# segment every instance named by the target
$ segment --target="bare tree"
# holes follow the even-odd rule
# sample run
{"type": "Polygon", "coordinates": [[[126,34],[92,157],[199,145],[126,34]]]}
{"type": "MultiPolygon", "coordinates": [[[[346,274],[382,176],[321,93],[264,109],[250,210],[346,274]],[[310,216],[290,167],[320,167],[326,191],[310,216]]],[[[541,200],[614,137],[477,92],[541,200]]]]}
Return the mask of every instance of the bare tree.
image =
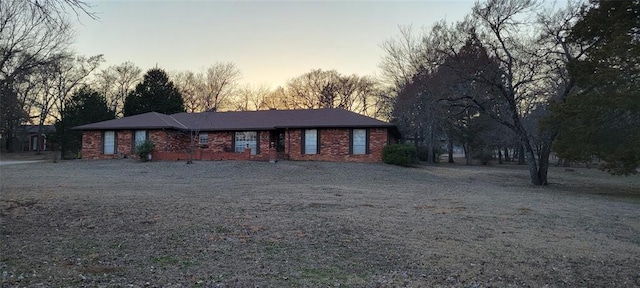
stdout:
{"type": "Polygon", "coordinates": [[[110,100],[111,104],[111,108],[115,111],[117,116],[123,116],[124,101],[129,92],[134,89],[135,85],[141,81],[142,77],[142,70],[132,62],[127,61],[119,65],[112,66],[115,76],[115,86],[116,90],[113,96],[110,100]]]}
{"type": "Polygon", "coordinates": [[[208,68],[205,74],[205,92],[203,96],[203,107],[205,111],[213,110],[217,110],[221,108],[229,102],[232,95],[237,86],[238,82],[241,77],[241,73],[235,64],[229,62],[225,63],[217,63],[208,68]]]}
{"type": "Polygon", "coordinates": [[[535,185],[546,185],[551,143],[555,137],[556,131],[540,131],[536,125],[527,125],[526,119],[537,119],[531,122],[537,124],[538,115],[544,115],[549,103],[553,99],[564,98],[572,88],[571,80],[564,77],[567,60],[580,54],[567,45],[564,39],[573,18],[577,16],[577,9],[571,6],[567,9],[547,17],[539,17],[537,23],[535,14],[538,9],[537,4],[530,0],[491,0],[485,3],[477,3],[472,14],[478,21],[476,28],[479,43],[487,48],[489,56],[498,62],[502,77],[489,79],[476,77],[476,80],[492,85],[497,91],[494,100],[497,106],[477,105],[483,110],[489,112],[493,118],[513,131],[517,136],[524,151],[524,155],[529,168],[531,182],[535,185]]]}
{"type": "Polygon", "coordinates": [[[42,5],[36,5],[30,1],[1,1],[0,6],[0,74],[3,81],[19,81],[20,76],[26,75],[38,66],[55,61],[61,52],[66,49],[71,39],[70,25],[62,19],[57,19],[55,24],[51,24],[52,19],[50,14],[55,8],[42,5]]]}
{"type": "Polygon", "coordinates": [[[393,106],[395,101],[395,92],[389,87],[378,87],[371,96],[367,106],[368,108],[364,114],[371,117],[387,121],[391,121],[392,117],[393,106]]]}
{"type": "MultiPolygon", "coordinates": [[[[60,120],[61,112],[65,109],[64,105],[75,90],[87,84],[87,79],[92,72],[98,68],[100,64],[104,61],[102,55],[96,55],[89,58],[80,56],[77,57],[69,56],[62,58],[57,62],[52,65],[46,66],[40,66],[40,71],[30,81],[35,82],[37,88],[32,91],[31,99],[33,107],[37,109],[36,115],[33,116],[38,118],[37,123],[39,127],[38,131],[38,135],[42,135],[43,125],[48,121],[60,120]]],[[[40,152],[41,147],[38,147],[38,152],[40,152]]]]}
{"type": "Polygon", "coordinates": [[[398,88],[403,86],[407,83],[411,81],[412,77],[416,74],[420,66],[424,66],[426,60],[424,57],[426,48],[422,36],[414,34],[412,26],[399,26],[400,36],[394,39],[388,39],[380,45],[384,52],[382,60],[379,66],[382,72],[381,78],[382,82],[392,87],[398,88]]]}
{"type": "Polygon", "coordinates": [[[314,70],[292,79],[287,83],[285,92],[288,104],[291,108],[300,109],[335,108],[341,108],[363,114],[372,113],[376,111],[374,104],[378,102],[374,97],[379,96],[377,83],[368,77],[360,77],[356,75],[343,75],[334,70],[325,71],[319,70],[314,70]]]}
{"type": "Polygon", "coordinates": [[[118,65],[114,65],[102,70],[95,75],[95,85],[100,93],[104,95],[110,108],[116,112],[116,117],[122,117],[123,115],[124,100],[128,94],[141,80],[141,76],[142,72],[140,68],[136,66],[133,62],[128,61],[118,65]]]}
{"type": "Polygon", "coordinates": [[[241,111],[252,111],[268,109],[267,104],[267,98],[272,91],[267,85],[263,85],[253,86],[246,84],[242,88],[238,89],[236,95],[233,100],[234,100],[234,110],[241,111]]]}
{"type": "Polygon", "coordinates": [[[271,91],[264,97],[263,101],[263,105],[264,109],[295,109],[294,104],[290,100],[284,87],[280,86],[275,89],[271,91]]]}
{"type": "MultiPolygon", "coordinates": [[[[114,69],[112,69],[113,66],[100,70],[94,75],[93,84],[94,89],[104,96],[107,102],[107,106],[116,112],[116,108],[118,108],[119,104],[117,100],[118,98],[116,88],[116,77],[114,69]]],[[[122,112],[121,111],[121,105],[118,111],[122,112]]]]}
{"type": "Polygon", "coordinates": [[[53,25],[62,21],[67,14],[73,13],[78,19],[81,15],[85,15],[94,20],[98,18],[96,14],[90,10],[91,6],[86,1],[76,0],[26,0],[27,4],[33,12],[38,14],[53,25]]]}
{"type": "Polygon", "coordinates": [[[4,92],[2,102],[3,107],[0,127],[7,141],[6,148],[11,149],[11,141],[14,128],[25,120],[24,116],[29,112],[24,105],[20,106],[18,99],[7,99],[18,96],[18,86],[24,86],[24,82],[42,66],[50,65],[62,58],[72,38],[71,28],[64,15],[70,11],[78,15],[85,14],[94,19],[95,15],[88,11],[89,5],[79,0],[50,0],[38,1],[26,0],[24,1],[0,1],[0,86],[4,92]]]}
{"type": "Polygon", "coordinates": [[[178,72],[171,73],[170,77],[178,90],[179,90],[183,98],[184,103],[186,112],[193,113],[197,112],[201,112],[203,88],[203,81],[202,74],[195,74],[190,71],[182,71],[178,72]]]}

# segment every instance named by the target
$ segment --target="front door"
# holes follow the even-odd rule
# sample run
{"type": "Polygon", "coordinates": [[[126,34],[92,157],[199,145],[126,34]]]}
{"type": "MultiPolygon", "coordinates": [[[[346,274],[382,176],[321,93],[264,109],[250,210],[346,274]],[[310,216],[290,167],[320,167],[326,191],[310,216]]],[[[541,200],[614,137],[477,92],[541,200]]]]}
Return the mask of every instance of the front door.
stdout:
{"type": "Polygon", "coordinates": [[[37,135],[33,136],[31,136],[31,150],[33,151],[37,151],[38,149],[39,140],[37,135]]]}
{"type": "Polygon", "coordinates": [[[281,129],[277,129],[279,130],[275,130],[271,131],[270,138],[270,143],[271,147],[276,149],[275,150],[277,155],[277,159],[284,159],[285,145],[285,130],[281,129]]]}

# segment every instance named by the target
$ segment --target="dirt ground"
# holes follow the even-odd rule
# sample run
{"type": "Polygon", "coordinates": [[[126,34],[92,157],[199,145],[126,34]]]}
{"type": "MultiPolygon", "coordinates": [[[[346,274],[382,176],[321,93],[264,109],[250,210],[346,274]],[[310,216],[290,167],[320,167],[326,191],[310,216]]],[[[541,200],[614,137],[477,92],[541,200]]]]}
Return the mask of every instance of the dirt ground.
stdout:
{"type": "Polygon", "coordinates": [[[640,176],[615,177],[594,169],[577,168],[572,171],[554,167],[549,172],[551,185],[542,188],[529,185],[526,167],[511,165],[485,167],[442,164],[417,168],[404,168],[380,164],[356,164],[313,162],[280,162],[276,163],[233,161],[184,163],[180,162],[140,162],[125,159],[104,161],[66,161],[0,166],[0,286],[181,287],[435,287],[577,287],[639,287],[640,280],[640,176]]]}

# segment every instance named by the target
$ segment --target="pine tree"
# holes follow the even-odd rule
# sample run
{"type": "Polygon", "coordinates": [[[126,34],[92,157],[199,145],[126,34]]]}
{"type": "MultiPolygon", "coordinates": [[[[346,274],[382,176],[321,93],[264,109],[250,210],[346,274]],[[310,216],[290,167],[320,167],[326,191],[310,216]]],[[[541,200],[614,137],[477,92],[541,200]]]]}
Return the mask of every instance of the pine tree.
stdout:
{"type": "Polygon", "coordinates": [[[570,38],[577,45],[592,45],[584,58],[577,59],[569,63],[569,73],[576,82],[578,89],[567,98],[565,102],[553,108],[553,119],[561,124],[560,134],[553,147],[560,157],[576,161],[591,161],[594,156],[605,161],[604,169],[614,174],[628,174],[637,173],[637,168],[640,164],[640,23],[640,1],[594,1],[589,9],[584,12],[581,20],[573,27],[570,38]]]}
{"type": "Polygon", "coordinates": [[[155,112],[169,114],[185,112],[183,99],[179,91],[168,78],[165,72],[162,69],[154,68],[148,71],[144,76],[143,82],[138,84],[133,92],[132,90],[125,99],[124,108],[124,116],[128,116],[151,112],[155,112]]]}
{"type": "Polygon", "coordinates": [[[82,136],[82,132],[77,130],[72,130],[73,127],[96,122],[115,119],[115,112],[108,107],[104,96],[88,87],[84,87],[74,93],[70,99],[65,104],[65,108],[61,113],[61,120],[55,124],[56,128],[55,140],[60,147],[62,157],[75,156],[81,148],[82,136]]]}

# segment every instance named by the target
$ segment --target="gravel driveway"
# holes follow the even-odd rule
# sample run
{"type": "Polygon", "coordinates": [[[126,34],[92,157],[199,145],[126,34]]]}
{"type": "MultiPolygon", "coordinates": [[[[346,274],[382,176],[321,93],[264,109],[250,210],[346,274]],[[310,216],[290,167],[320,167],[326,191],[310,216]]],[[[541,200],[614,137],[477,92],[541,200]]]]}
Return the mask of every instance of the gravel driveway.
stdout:
{"type": "Polygon", "coordinates": [[[482,287],[565,286],[639,287],[640,281],[640,176],[614,177],[594,169],[576,169],[572,171],[551,167],[550,187],[530,187],[526,167],[512,165],[481,167],[443,164],[418,168],[403,168],[379,164],[307,162],[280,162],[276,163],[233,161],[203,162],[187,165],[183,162],[157,162],[141,163],[125,159],[102,161],[68,161],[6,166],[0,167],[0,283],[2,287],[27,286],[172,287],[323,287],[332,286],[363,287],[482,287]]]}
{"type": "Polygon", "coordinates": [[[22,161],[4,160],[0,160],[0,166],[14,165],[23,164],[30,164],[42,162],[44,162],[47,160],[32,160],[22,161]]]}

